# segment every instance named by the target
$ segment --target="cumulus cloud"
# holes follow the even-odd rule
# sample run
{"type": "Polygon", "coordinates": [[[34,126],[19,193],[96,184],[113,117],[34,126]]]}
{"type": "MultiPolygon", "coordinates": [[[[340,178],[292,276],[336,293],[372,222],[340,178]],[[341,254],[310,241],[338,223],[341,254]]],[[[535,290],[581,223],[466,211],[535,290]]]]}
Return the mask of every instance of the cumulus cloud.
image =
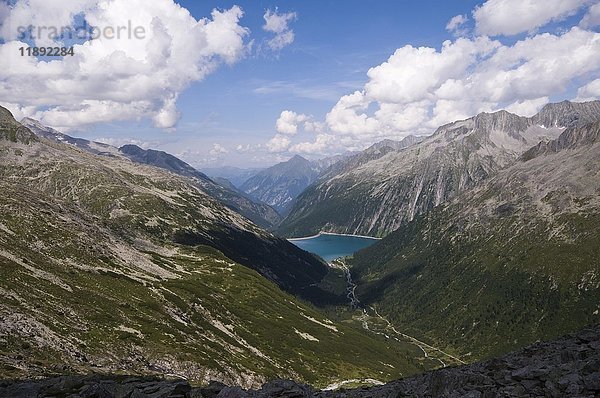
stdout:
{"type": "Polygon", "coordinates": [[[586,101],[600,99],[600,79],[596,79],[579,88],[577,94],[577,99],[575,100],[582,101],[586,101]]]}
{"type": "Polygon", "coordinates": [[[332,147],[336,147],[336,136],[329,134],[318,134],[314,142],[306,141],[308,142],[301,142],[294,145],[288,151],[295,153],[300,153],[308,155],[326,155],[332,147]]]}
{"type": "Polygon", "coordinates": [[[287,110],[281,111],[281,113],[275,124],[276,135],[269,140],[266,144],[266,147],[269,152],[274,153],[284,152],[288,151],[292,143],[291,137],[297,134],[301,127],[305,130],[314,132],[322,130],[323,123],[315,121],[308,115],[302,114],[287,110]]]}
{"type": "Polygon", "coordinates": [[[505,107],[505,110],[515,114],[523,116],[530,117],[534,115],[540,111],[540,109],[550,101],[549,97],[546,96],[535,99],[519,101],[516,101],[509,105],[505,107]]]}
{"type": "Polygon", "coordinates": [[[592,28],[600,26],[600,3],[597,3],[589,8],[588,12],[584,16],[581,21],[579,26],[583,28],[592,28]]]}
{"type": "Polygon", "coordinates": [[[446,30],[458,36],[463,36],[468,31],[464,28],[464,24],[468,21],[467,15],[456,15],[448,22],[446,26],[446,30]]]}
{"type": "Polygon", "coordinates": [[[236,151],[239,153],[248,153],[256,151],[260,145],[261,144],[256,145],[246,144],[238,144],[236,147],[236,151]]]}
{"type": "Polygon", "coordinates": [[[276,122],[276,131],[281,134],[289,135],[293,135],[297,133],[299,125],[309,120],[310,118],[309,116],[302,114],[298,114],[292,111],[284,110],[280,115],[276,122]]]}
{"type": "Polygon", "coordinates": [[[273,10],[267,9],[263,17],[265,21],[263,28],[264,30],[275,34],[273,38],[267,41],[267,46],[274,51],[279,51],[293,42],[295,37],[293,30],[288,26],[291,22],[297,19],[297,15],[295,12],[279,13],[277,9],[273,10]]]}
{"type": "MultiPolygon", "coordinates": [[[[176,108],[177,96],[193,82],[200,81],[223,63],[231,64],[242,58],[247,52],[246,38],[250,31],[238,24],[243,15],[241,8],[235,6],[227,10],[214,10],[210,17],[197,20],[172,0],[157,0],[150,2],[137,0],[18,0],[10,10],[0,31],[5,43],[0,45],[0,58],[4,62],[0,72],[0,99],[19,104],[25,115],[33,117],[48,125],[65,130],[95,123],[146,118],[151,119],[156,127],[168,129],[175,126],[180,116],[176,108]],[[75,20],[82,16],[89,25],[102,29],[132,26],[143,28],[143,35],[114,38],[103,36],[74,45],[74,55],[50,60],[19,56],[18,48],[26,45],[19,36],[17,27],[27,25],[54,27],[75,26],[75,20]]],[[[37,45],[57,44],[47,35],[33,37],[37,45]]]]}
{"type": "MultiPolygon", "coordinates": [[[[285,150],[293,152],[317,152],[325,148],[332,152],[342,149],[359,149],[385,138],[400,139],[410,134],[429,134],[437,127],[449,122],[470,117],[480,112],[488,112],[506,108],[515,113],[528,116],[535,113],[554,96],[567,92],[574,84],[600,76],[600,33],[574,27],[557,34],[543,33],[508,44],[483,36],[447,41],[439,48],[405,46],[398,49],[383,63],[370,69],[367,74],[368,80],[363,89],[341,97],[325,117],[324,124],[316,137],[304,141],[297,134],[296,138],[305,142],[285,146],[285,150]]],[[[578,94],[580,100],[600,97],[600,79],[580,87],[578,94]]]]}
{"type": "Polygon", "coordinates": [[[217,157],[221,155],[229,153],[229,150],[228,150],[220,144],[218,143],[214,143],[211,150],[209,151],[209,155],[214,156],[212,157],[217,157]]]}
{"type": "Polygon", "coordinates": [[[291,139],[286,136],[281,134],[277,134],[266,143],[267,151],[274,153],[287,151],[291,144],[291,139]]]}
{"type": "Polygon", "coordinates": [[[526,32],[530,32],[551,22],[561,20],[569,16],[574,14],[585,5],[589,4],[594,0],[488,0],[482,5],[476,8],[472,13],[476,23],[476,31],[480,34],[492,36],[504,35],[508,36],[526,32]]]}

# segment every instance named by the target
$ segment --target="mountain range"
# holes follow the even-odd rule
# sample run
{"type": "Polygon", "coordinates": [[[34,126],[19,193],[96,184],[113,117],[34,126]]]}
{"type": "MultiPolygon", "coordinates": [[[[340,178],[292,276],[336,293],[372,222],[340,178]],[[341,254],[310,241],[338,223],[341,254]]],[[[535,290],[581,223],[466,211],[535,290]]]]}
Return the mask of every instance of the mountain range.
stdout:
{"type": "Polygon", "coordinates": [[[214,180],[219,179],[225,179],[229,181],[232,185],[239,189],[242,185],[242,184],[265,168],[241,168],[229,166],[224,166],[222,167],[202,168],[202,171],[212,179],[214,180]]]}
{"type": "MultiPolygon", "coordinates": [[[[539,340],[546,340],[600,321],[600,146],[600,111],[596,122],[588,123],[570,118],[572,127],[567,128],[554,140],[539,143],[524,153],[510,165],[482,181],[475,187],[406,222],[375,245],[357,253],[349,262],[357,287],[355,291],[358,299],[410,333],[458,353],[463,358],[488,358],[539,340]]],[[[560,126],[560,118],[554,117],[547,120],[560,126]]]]}
{"type": "Polygon", "coordinates": [[[126,145],[118,148],[105,144],[91,141],[80,138],[75,138],[43,125],[37,121],[26,117],[20,122],[37,135],[55,141],[70,144],[93,154],[111,156],[124,156],[138,163],[152,165],[169,171],[176,174],[191,178],[209,194],[230,208],[248,218],[259,226],[266,228],[272,228],[280,222],[280,217],[274,209],[267,205],[254,201],[236,189],[214,181],[188,164],[172,155],[165,152],[149,149],[143,149],[135,145],[126,145]]]}
{"type": "Polygon", "coordinates": [[[6,109],[0,107],[0,269],[0,377],[5,378],[28,378],[67,373],[171,374],[199,383],[217,380],[248,387],[258,386],[268,379],[282,376],[324,385],[343,378],[379,377],[389,379],[436,366],[410,345],[383,338],[330,318],[300,298],[320,294],[317,285],[328,271],[326,265],[312,255],[267,232],[212,197],[195,179],[179,175],[158,167],[137,163],[119,153],[109,156],[95,154],[71,144],[38,136],[16,121],[6,109]]]}
{"type": "Polygon", "coordinates": [[[287,161],[279,163],[273,166],[259,172],[244,182],[240,187],[241,190],[252,197],[275,208],[282,215],[286,215],[294,203],[295,199],[299,195],[309,186],[313,183],[322,172],[343,158],[343,156],[338,156],[315,161],[310,161],[298,155],[296,155],[287,161]]]}
{"type": "Polygon", "coordinates": [[[285,236],[306,236],[322,231],[379,236],[385,236],[409,221],[473,187],[511,164],[529,148],[541,142],[556,139],[565,128],[577,126],[596,120],[600,111],[600,102],[575,103],[565,102],[547,105],[535,116],[528,118],[502,111],[491,113],[482,113],[474,117],[442,126],[432,135],[419,142],[410,142],[403,148],[384,147],[384,151],[375,147],[340,162],[335,166],[333,172],[324,174],[320,179],[299,196],[289,214],[277,230],[285,236]]]}
{"type": "Polygon", "coordinates": [[[131,146],[119,148],[71,137],[26,118],[19,124],[6,109],[0,107],[0,235],[0,358],[2,377],[37,377],[60,373],[102,373],[173,374],[202,384],[214,379],[248,388],[281,376],[322,386],[372,378],[385,381],[440,366],[489,358],[600,322],[600,102],[547,104],[532,118],[501,111],[481,114],[439,127],[430,137],[410,136],[401,141],[382,141],[357,154],[312,162],[298,156],[253,175],[238,188],[227,181],[209,177],[168,153],[131,146]],[[263,228],[274,228],[280,221],[273,208],[287,215],[277,233],[289,236],[309,235],[322,231],[383,236],[379,242],[330,266],[263,228]],[[348,307],[348,297],[357,308],[348,307]]]}

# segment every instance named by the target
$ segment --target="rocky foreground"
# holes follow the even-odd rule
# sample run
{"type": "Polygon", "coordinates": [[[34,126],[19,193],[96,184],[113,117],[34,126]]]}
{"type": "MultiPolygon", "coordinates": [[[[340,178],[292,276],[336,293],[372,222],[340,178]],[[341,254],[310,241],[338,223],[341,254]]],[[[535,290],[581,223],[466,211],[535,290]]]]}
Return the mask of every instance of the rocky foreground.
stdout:
{"type": "Polygon", "coordinates": [[[322,398],[385,397],[540,397],[594,397],[600,395],[600,324],[549,343],[539,343],[505,356],[469,365],[438,370],[375,387],[333,391],[319,391],[307,386],[284,380],[277,380],[266,384],[259,390],[245,391],[238,387],[229,387],[217,382],[201,388],[193,388],[184,380],[164,380],[146,377],[116,377],[96,375],[88,376],[66,376],[42,380],[26,381],[0,381],[0,397],[63,397],[110,398],[114,397],[131,398],[209,398],[318,397],[322,398]]]}

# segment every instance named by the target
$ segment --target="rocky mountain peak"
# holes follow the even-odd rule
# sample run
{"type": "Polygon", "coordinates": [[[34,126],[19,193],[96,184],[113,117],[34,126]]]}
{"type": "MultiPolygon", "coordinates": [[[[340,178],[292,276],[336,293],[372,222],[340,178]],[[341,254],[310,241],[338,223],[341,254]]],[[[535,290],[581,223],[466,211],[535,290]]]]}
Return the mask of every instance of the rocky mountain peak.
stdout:
{"type": "Polygon", "coordinates": [[[39,121],[28,117],[26,117],[22,119],[20,123],[25,126],[29,128],[30,127],[35,127],[42,130],[54,130],[49,127],[44,125],[39,121]]]}
{"type": "Polygon", "coordinates": [[[595,121],[600,113],[600,101],[578,102],[563,101],[558,103],[551,103],[544,106],[539,113],[532,117],[533,123],[547,127],[571,127],[578,126],[595,121]]]}
{"type": "Polygon", "coordinates": [[[591,145],[600,142],[600,121],[596,121],[579,127],[572,127],[565,130],[557,139],[547,142],[542,142],[530,149],[522,155],[521,160],[527,161],[544,154],[555,153],[567,149],[571,149],[587,145],[591,145]]]}
{"type": "Polygon", "coordinates": [[[296,155],[291,158],[290,158],[288,162],[291,163],[295,163],[306,164],[310,163],[308,160],[303,157],[299,155],[296,155]]]}
{"type": "Polygon", "coordinates": [[[473,119],[476,129],[490,132],[493,131],[503,131],[512,136],[514,136],[525,130],[529,125],[529,120],[525,117],[519,116],[504,110],[501,110],[496,112],[490,113],[483,112],[474,117],[473,119]]]}
{"type": "Polygon", "coordinates": [[[413,135],[409,135],[398,141],[389,139],[385,139],[374,144],[367,148],[367,152],[384,148],[390,148],[396,150],[398,150],[406,148],[416,144],[422,141],[423,137],[413,135]]]}
{"type": "Polygon", "coordinates": [[[258,173],[246,181],[240,188],[244,192],[256,200],[266,203],[276,209],[280,214],[285,215],[289,211],[297,196],[316,180],[322,171],[322,167],[327,167],[332,163],[324,162],[321,164],[318,162],[312,162],[299,155],[296,155],[289,160],[277,164],[258,173]]]}

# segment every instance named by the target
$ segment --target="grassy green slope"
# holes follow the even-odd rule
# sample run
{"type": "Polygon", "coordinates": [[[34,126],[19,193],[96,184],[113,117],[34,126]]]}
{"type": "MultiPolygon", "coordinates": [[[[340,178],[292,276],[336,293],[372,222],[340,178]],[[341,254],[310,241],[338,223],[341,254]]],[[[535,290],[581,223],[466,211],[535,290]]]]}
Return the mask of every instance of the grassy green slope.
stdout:
{"type": "Polygon", "coordinates": [[[352,262],[353,272],[359,280],[358,295],[363,302],[374,305],[399,327],[455,352],[475,358],[485,357],[508,351],[540,339],[549,339],[598,321],[600,294],[600,182],[599,164],[600,145],[597,141],[521,162],[504,171],[484,185],[459,197],[449,205],[439,208],[405,225],[377,244],[357,254],[352,262]]]}
{"type": "Polygon", "coordinates": [[[342,379],[369,377],[386,380],[423,370],[415,358],[414,346],[382,338],[329,320],[311,306],[282,291],[258,272],[284,284],[296,280],[301,284],[320,274],[318,267],[311,271],[311,262],[270,235],[225,208],[182,179],[153,168],[130,164],[120,159],[100,158],[60,144],[17,139],[0,143],[0,377],[27,377],[69,372],[110,372],[179,374],[199,383],[214,379],[253,387],[271,377],[287,377],[322,385],[342,379]],[[227,240],[213,240],[228,231],[241,231],[259,253],[272,253],[279,260],[252,268],[252,259],[237,251],[244,266],[209,246],[192,241],[178,242],[177,236],[192,234],[194,238],[204,237],[207,243],[224,245],[227,240]],[[286,264],[306,268],[285,274],[268,267],[286,264]]]}

